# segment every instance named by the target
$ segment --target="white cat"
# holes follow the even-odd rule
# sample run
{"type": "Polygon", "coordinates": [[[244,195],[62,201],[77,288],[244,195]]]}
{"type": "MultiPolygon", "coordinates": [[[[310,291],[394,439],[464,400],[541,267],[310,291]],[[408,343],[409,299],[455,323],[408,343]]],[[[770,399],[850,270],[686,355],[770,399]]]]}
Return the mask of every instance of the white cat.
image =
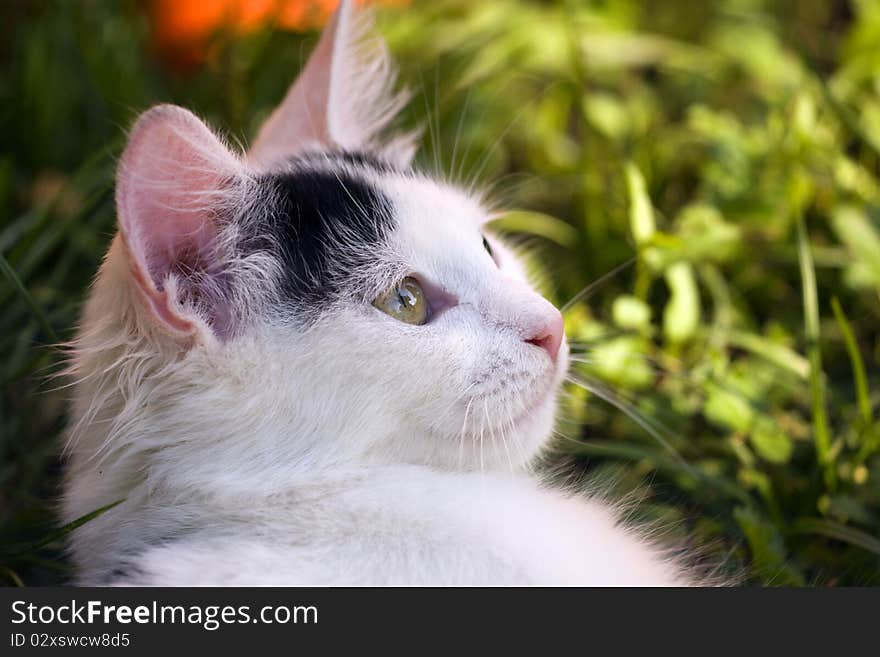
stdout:
{"type": "Polygon", "coordinates": [[[119,167],[116,192],[119,228],[95,282],[73,350],[74,393],[63,510],[66,522],[120,499],[125,501],[73,532],[71,549],[80,584],[191,585],[452,585],[525,584],[589,585],[681,585],[694,581],[675,559],[620,523],[611,506],[543,485],[528,469],[552,434],[557,394],[569,362],[561,314],[531,288],[512,252],[481,229],[488,216],[476,198],[410,170],[412,139],[377,140],[406,98],[393,92],[393,68],[382,43],[367,37],[365,18],[344,1],[303,72],[245,156],[230,150],[194,115],[176,106],[156,106],[137,120],[119,167]]]}

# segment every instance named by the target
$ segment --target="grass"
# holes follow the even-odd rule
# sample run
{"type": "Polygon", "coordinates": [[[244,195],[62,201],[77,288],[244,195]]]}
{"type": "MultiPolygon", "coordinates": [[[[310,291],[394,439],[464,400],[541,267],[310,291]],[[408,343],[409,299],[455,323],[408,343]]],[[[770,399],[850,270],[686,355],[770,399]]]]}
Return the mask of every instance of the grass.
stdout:
{"type": "MultiPolygon", "coordinates": [[[[606,481],[616,493],[640,499],[639,517],[659,522],[750,583],[774,585],[880,585],[880,245],[880,10],[868,0],[729,0],[696,8],[692,2],[569,2],[441,0],[382,10],[380,25],[416,94],[401,124],[426,124],[421,166],[483,189],[506,210],[495,226],[531,248],[531,264],[564,314],[577,359],[566,396],[553,463],[606,481]]],[[[114,231],[113,172],[127,128],[140,111],[159,101],[190,107],[236,139],[246,140],[278,100],[316,36],[278,28],[214,36],[203,64],[183,69],[180,61],[157,54],[153,25],[141,2],[71,3],[59,2],[7,2],[0,7],[0,355],[0,581],[26,586],[64,581],[63,534],[54,521],[66,396],[45,381],[59,366],[59,353],[49,346],[71,337],[86,290],[114,231]]]]}

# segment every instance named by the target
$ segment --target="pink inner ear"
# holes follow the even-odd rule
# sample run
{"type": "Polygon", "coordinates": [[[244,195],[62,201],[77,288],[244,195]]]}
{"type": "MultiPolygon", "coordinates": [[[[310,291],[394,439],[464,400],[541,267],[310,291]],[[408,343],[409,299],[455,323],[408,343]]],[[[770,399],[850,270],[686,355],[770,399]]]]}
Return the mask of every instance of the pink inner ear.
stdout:
{"type": "Polygon", "coordinates": [[[117,205],[121,232],[131,258],[135,281],[147,297],[157,319],[177,330],[191,322],[180,314],[178,300],[167,294],[165,288],[168,277],[195,271],[210,273],[218,268],[217,231],[216,216],[227,203],[230,189],[242,172],[242,165],[199,119],[187,111],[173,106],[158,106],[146,112],[136,124],[121,162],[117,184],[117,205]]]}

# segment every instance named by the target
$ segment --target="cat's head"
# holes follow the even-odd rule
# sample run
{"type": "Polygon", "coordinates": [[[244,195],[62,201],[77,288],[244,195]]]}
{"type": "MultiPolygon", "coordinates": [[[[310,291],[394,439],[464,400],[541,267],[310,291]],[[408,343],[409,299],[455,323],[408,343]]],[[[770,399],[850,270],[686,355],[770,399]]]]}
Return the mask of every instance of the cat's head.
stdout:
{"type": "Polygon", "coordinates": [[[420,463],[454,469],[519,468],[532,458],[552,431],[557,391],[568,363],[561,313],[532,288],[514,254],[483,228],[489,214],[473,196],[410,169],[410,141],[378,139],[404,99],[392,92],[392,69],[382,44],[364,38],[362,18],[344,1],[297,82],[265,124],[247,155],[231,151],[194,114],[171,105],[152,108],[137,121],[121,161],[117,181],[119,232],[96,284],[81,334],[80,374],[101,369],[124,394],[117,400],[95,383],[84,383],[75,417],[89,416],[94,398],[110,400],[102,444],[123,454],[150,452],[150,468],[199,470],[230,481],[247,471],[256,477],[286,476],[283,468],[306,468],[340,460],[420,463]]]}

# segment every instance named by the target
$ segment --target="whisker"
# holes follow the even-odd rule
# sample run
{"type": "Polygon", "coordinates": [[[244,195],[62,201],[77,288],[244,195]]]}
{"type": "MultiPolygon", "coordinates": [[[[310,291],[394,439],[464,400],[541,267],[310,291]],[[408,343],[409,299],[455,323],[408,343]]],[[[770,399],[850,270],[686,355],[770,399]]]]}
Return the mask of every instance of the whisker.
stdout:
{"type": "MultiPolygon", "coordinates": [[[[453,179],[454,183],[464,188],[469,188],[465,180],[465,167],[472,149],[473,144],[469,141],[466,145],[458,170],[453,179]]],[[[494,104],[498,96],[512,83],[508,81],[500,89],[493,91],[491,98],[492,103],[494,104]]],[[[471,189],[474,187],[471,184],[471,189]]]]}
{"type": "Polygon", "coordinates": [[[428,98],[428,93],[424,77],[424,72],[420,70],[419,74],[421,82],[422,96],[423,102],[429,134],[430,142],[434,163],[434,169],[433,174],[438,177],[441,172],[441,167],[439,161],[438,154],[439,150],[437,133],[440,129],[435,130],[433,115],[430,109],[428,98]]]}
{"type": "Polygon", "coordinates": [[[437,140],[436,159],[436,167],[439,176],[441,174],[443,166],[443,160],[441,152],[441,147],[442,141],[440,132],[441,130],[439,104],[439,67],[434,67],[435,76],[434,85],[434,120],[436,127],[437,140]]]}
{"type": "Polygon", "coordinates": [[[519,454],[522,465],[528,471],[530,467],[529,464],[529,460],[524,450],[524,446],[520,442],[516,433],[514,419],[509,405],[505,405],[505,409],[507,413],[509,426],[513,432],[511,438],[519,454]]]}
{"type": "MultiPolygon", "coordinates": [[[[694,387],[702,392],[707,383],[712,383],[721,390],[741,400],[754,409],[760,411],[768,411],[772,410],[771,406],[749,396],[729,383],[724,377],[711,372],[705,373],[699,376],[694,376],[687,364],[680,359],[666,354],[659,358],[645,352],[633,352],[633,356],[643,359],[643,364],[651,371],[654,376],[672,380],[694,387]],[[671,366],[663,361],[669,361],[671,366]]],[[[570,354],[569,361],[573,364],[596,366],[602,364],[601,352],[591,351],[580,353],[576,351],[570,354]]],[[[758,383],[771,383],[785,387],[789,391],[799,390],[794,382],[783,380],[764,370],[759,370],[751,376],[758,383]]]]}
{"type": "Polygon", "coordinates": [[[563,314],[572,307],[575,303],[588,298],[594,293],[597,288],[636,262],[639,257],[633,256],[626,261],[615,267],[610,271],[589,284],[576,294],[566,303],[562,306],[560,310],[563,314]]]}
{"type": "Polygon", "coordinates": [[[467,425],[468,417],[474,398],[472,397],[467,403],[459,439],[459,452],[458,456],[459,460],[459,469],[462,469],[464,461],[463,460],[463,455],[467,425]]]}
{"type": "MultiPolygon", "coordinates": [[[[458,147],[462,129],[472,96],[473,88],[470,88],[466,95],[463,107],[460,114],[455,134],[453,145],[452,157],[450,165],[450,171],[453,181],[458,181],[460,176],[458,169],[462,164],[457,165],[458,147]]],[[[462,161],[465,161],[463,156],[462,161]]]]}
{"type": "MultiPolygon", "coordinates": [[[[501,438],[502,445],[506,454],[506,456],[511,474],[514,474],[514,469],[513,464],[507,443],[504,431],[504,427],[503,422],[498,428],[501,438]]],[[[493,428],[492,433],[492,438],[494,444],[496,440],[495,433],[493,428]]],[[[497,445],[496,450],[497,452],[497,445]]]]}
{"type": "Polygon", "coordinates": [[[500,145],[512,128],[516,125],[526,112],[532,108],[538,101],[543,99],[556,85],[561,83],[557,81],[550,85],[523,106],[517,113],[498,137],[494,141],[482,158],[477,169],[471,176],[467,188],[473,192],[480,177],[490,160],[491,155],[500,145]]]}
{"type": "Polygon", "coordinates": [[[682,466],[690,471],[691,467],[664,435],[669,433],[668,429],[657,421],[642,414],[633,404],[598,381],[584,377],[569,375],[567,380],[588,390],[607,403],[621,411],[648,433],[676,459],[682,466]]]}
{"type": "Polygon", "coordinates": [[[602,333],[584,340],[570,341],[567,342],[570,348],[589,348],[595,345],[621,337],[627,337],[640,335],[637,331],[621,329],[619,330],[602,333]]]}
{"type": "Polygon", "coordinates": [[[480,466],[480,471],[481,475],[485,473],[484,462],[484,451],[483,447],[484,443],[484,433],[487,415],[487,403],[484,399],[483,406],[483,416],[481,419],[481,424],[479,440],[480,452],[480,456],[479,460],[480,466]]]}

